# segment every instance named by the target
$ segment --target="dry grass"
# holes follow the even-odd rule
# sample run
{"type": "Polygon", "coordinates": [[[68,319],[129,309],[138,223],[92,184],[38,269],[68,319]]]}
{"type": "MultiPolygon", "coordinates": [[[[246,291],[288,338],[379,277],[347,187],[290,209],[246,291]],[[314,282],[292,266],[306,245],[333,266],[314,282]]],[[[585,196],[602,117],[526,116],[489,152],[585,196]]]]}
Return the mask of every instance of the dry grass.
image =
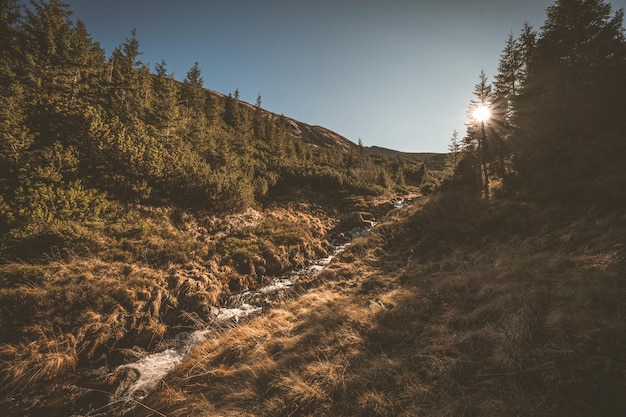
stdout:
{"type": "Polygon", "coordinates": [[[60,376],[76,368],[80,362],[100,361],[129,334],[155,340],[163,335],[165,330],[159,311],[166,300],[155,296],[165,281],[165,273],[142,267],[83,259],[70,262],[55,261],[40,265],[10,264],[0,266],[0,275],[4,280],[0,293],[1,314],[0,347],[2,391],[18,388],[22,389],[38,381],[47,380],[60,376]]]}
{"type": "MultiPolygon", "coordinates": [[[[511,233],[505,240],[501,229],[494,232],[495,242],[482,235],[483,244],[457,245],[445,255],[419,259],[411,250],[421,247],[420,237],[385,232],[375,245],[361,242],[351,255],[322,274],[315,289],[233,329],[220,332],[199,347],[146,400],[149,406],[166,415],[316,416],[622,416],[626,410],[626,295],[623,238],[626,228],[626,218],[613,215],[554,226],[539,224],[541,235],[511,233]],[[380,240],[390,243],[381,251],[380,240]]],[[[506,220],[503,224],[518,228],[518,223],[506,220]]]]}
{"type": "Polygon", "coordinates": [[[37,340],[27,343],[21,343],[14,345],[0,344],[0,357],[12,359],[4,363],[1,382],[4,387],[16,388],[20,389],[37,382],[55,377],[75,368],[78,362],[78,357],[76,349],[76,341],[74,337],[68,334],[58,335],[49,330],[38,326],[35,330],[40,336],[37,340]]]}
{"type": "MultiPolygon", "coordinates": [[[[208,416],[602,416],[626,415],[626,315],[625,256],[626,217],[619,213],[574,214],[544,211],[535,206],[512,202],[482,203],[454,195],[440,198],[420,214],[384,221],[371,236],[359,240],[321,274],[296,287],[293,298],[276,302],[271,309],[232,328],[218,329],[204,342],[129,415],[208,416]]],[[[264,240],[278,248],[286,245],[297,254],[318,253],[321,238],[334,223],[308,207],[303,214],[277,208],[273,213],[250,212],[225,222],[184,215],[169,224],[170,211],[156,213],[156,217],[111,233],[121,243],[117,250],[105,251],[106,260],[90,258],[55,259],[39,264],[12,263],[0,266],[0,372],[3,393],[62,375],[85,362],[100,363],[115,347],[151,346],[167,335],[168,326],[186,317],[189,324],[206,315],[234,273],[233,266],[214,252],[221,239],[238,236],[256,244],[264,240]],[[164,262],[172,252],[179,263],[164,262]],[[186,247],[196,248],[197,254],[183,254],[186,247]],[[114,261],[116,252],[124,262],[114,261]],[[218,229],[223,235],[210,237],[218,229]]]]}
{"type": "Polygon", "coordinates": [[[99,225],[85,232],[86,239],[79,253],[70,248],[56,249],[39,260],[28,262],[4,260],[0,267],[0,392],[4,394],[62,376],[78,367],[107,365],[114,366],[124,359],[122,349],[136,347],[151,349],[171,334],[170,326],[194,326],[199,316],[208,320],[232,281],[237,281],[237,287],[261,283],[268,275],[279,273],[325,254],[325,235],[335,222],[320,209],[305,203],[261,212],[251,209],[243,213],[220,218],[162,208],[139,206],[130,207],[105,227],[99,225]],[[219,252],[220,245],[237,236],[237,251],[246,252],[249,242],[268,251],[244,256],[250,277],[236,272],[237,263],[233,256],[219,252]]]}

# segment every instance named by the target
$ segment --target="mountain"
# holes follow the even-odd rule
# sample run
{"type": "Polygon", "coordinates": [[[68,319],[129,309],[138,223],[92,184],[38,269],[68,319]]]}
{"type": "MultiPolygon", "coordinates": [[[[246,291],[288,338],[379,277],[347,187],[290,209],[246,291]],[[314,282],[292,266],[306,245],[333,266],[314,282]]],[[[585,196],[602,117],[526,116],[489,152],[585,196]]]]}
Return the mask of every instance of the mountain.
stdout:
{"type": "Polygon", "coordinates": [[[335,148],[348,152],[355,151],[358,147],[355,143],[344,137],[324,127],[315,125],[315,126],[289,119],[291,122],[294,129],[293,133],[306,143],[318,146],[335,148]]]}
{"type": "MultiPolygon", "coordinates": [[[[339,149],[348,152],[355,151],[358,146],[353,141],[322,126],[308,124],[286,116],[280,116],[285,120],[288,132],[291,137],[301,140],[305,143],[317,146],[339,149]]],[[[215,99],[220,100],[226,100],[228,96],[210,89],[206,89],[206,92],[215,99]]],[[[239,101],[240,105],[250,111],[256,111],[255,106],[247,102],[239,101]]],[[[278,117],[273,113],[261,108],[262,113],[267,120],[278,117]]]]}
{"type": "Polygon", "coordinates": [[[423,162],[427,165],[429,169],[436,170],[443,170],[446,165],[446,161],[448,154],[436,153],[430,153],[426,152],[422,153],[408,153],[377,146],[367,147],[369,155],[377,156],[409,162],[423,162]]]}

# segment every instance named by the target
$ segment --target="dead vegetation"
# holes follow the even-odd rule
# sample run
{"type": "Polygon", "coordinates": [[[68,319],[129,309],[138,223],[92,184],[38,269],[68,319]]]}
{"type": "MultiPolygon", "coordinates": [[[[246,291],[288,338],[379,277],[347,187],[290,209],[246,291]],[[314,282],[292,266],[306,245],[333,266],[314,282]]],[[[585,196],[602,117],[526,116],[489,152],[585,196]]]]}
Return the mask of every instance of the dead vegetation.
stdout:
{"type": "MultiPolygon", "coordinates": [[[[550,213],[512,203],[490,207],[498,224],[459,225],[465,235],[454,246],[438,245],[444,249],[418,252],[425,244],[444,241],[447,235],[423,234],[423,222],[436,216],[452,225],[460,219],[450,203],[448,215],[425,211],[403,220],[392,221],[370,236],[374,244],[361,240],[319,277],[319,287],[233,329],[227,330],[202,344],[145,401],[149,407],[167,416],[478,416],[622,416],[626,410],[626,305],[624,249],[626,217],[619,213],[588,213],[572,223],[564,213],[550,213]],[[506,217],[508,211],[526,213],[534,230],[519,230],[519,220],[506,217]],[[475,235],[481,240],[471,240],[472,229],[490,232],[475,235]]],[[[138,408],[133,415],[150,415],[138,408]]]]}
{"type": "Polygon", "coordinates": [[[62,376],[80,367],[115,366],[125,361],[125,353],[129,348],[150,350],[179,331],[182,326],[195,327],[197,317],[212,318],[221,297],[245,287],[257,286],[277,275],[324,255],[328,246],[327,235],[335,221],[321,209],[302,203],[263,211],[252,210],[220,218],[166,208],[134,206],[109,225],[94,225],[75,246],[58,249],[37,260],[6,259],[0,266],[0,393],[8,395],[62,376]]]}

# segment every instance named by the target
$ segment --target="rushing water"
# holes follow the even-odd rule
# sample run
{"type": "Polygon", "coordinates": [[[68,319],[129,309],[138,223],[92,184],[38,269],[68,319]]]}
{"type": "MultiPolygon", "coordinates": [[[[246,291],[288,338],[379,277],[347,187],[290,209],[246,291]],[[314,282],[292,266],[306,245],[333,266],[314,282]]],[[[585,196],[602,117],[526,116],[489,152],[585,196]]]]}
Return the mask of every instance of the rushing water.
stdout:
{"type": "MultiPolygon", "coordinates": [[[[336,246],[328,256],[311,263],[306,267],[286,274],[275,279],[267,285],[256,290],[239,293],[230,297],[209,317],[202,318],[207,321],[199,331],[181,334],[163,344],[169,348],[147,355],[135,361],[118,367],[115,373],[111,374],[108,367],[82,370],[75,373],[62,380],[52,381],[41,395],[17,394],[6,399],[0,403],[0,414],[9,416],[44,415],[51,417],[81,416],[100,417],[123,414],[134,408],[171,371],[179,364],[195,345],[210,337],[214,337],[218,329],[235,325],[240,319],[256,314],[289,291],[301,280],[304,282],[320,273],[335,257],[346,249],[350,243],[336,246]]],[[[376,223],[372,221],[367,225],[354,229],[344,234],[342,241],[349,241],[367,234],[376,223]]],[[[399,208],[404,206],[410,199],[397,198],[390,208],[399,208]]],[[[394,216],[393,210],[380,219],[386,221],[394,216]]]]}
{"type": "Polygon", "coordinates": [[[269,284],[259,289],[247,291],[231,296],[218,311],[217,315],[211,319],[207,327],[189,334],[177,343],[178,347],[168,349],[148,355],[135,362],[122,365],[119,369],[128,369],[136,372],[138,378],[122,392],[117,395],[123,398],[139,400],[145,397],[174,367],[180,363],[193,346],[205,340],[212,330],[212,326],[229,321],[235,321],[260,312],[272,297],[293,287],[295,283],[304,278],[310,278],[318,274],[338,255],[346,249],[349,244],[336,246],[329,256],[319,259],[307,267],[294,271],[275,279],[269,284]]]}

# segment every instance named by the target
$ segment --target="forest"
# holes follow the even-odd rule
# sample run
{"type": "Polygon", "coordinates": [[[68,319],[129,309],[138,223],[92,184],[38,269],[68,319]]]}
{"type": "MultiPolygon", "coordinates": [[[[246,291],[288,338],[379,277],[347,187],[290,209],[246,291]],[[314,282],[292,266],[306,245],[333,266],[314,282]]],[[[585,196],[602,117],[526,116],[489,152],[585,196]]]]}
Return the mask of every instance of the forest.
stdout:
{"type": "Polygon", "coordinates": [[[0,402],[10,415],[274,415],[278,416],[501,415],[619,416],[626,410],[626,327],[619,318],[625,313],[626,172],[626,40],[623,13],[602,0],[555,0],[540,30],[525,24],[505,40],[494,82],[481,70],[468,107],[466,133],[453,132],[447,155],[414,155],[364,147],[325,129],[265,111],[260,94],[255,104],[241,102],[238,89],[227,95],[210,90],[197,63],[178,81],[163,61],[150,68],[141,61],[141,43],[135,30],[109,56],[61,0],[0,0],[0,402]],[[158,350],[178,333],[207,325],[228,296],[267,285],[272,279],[328,255],[336,243],[375,218],[368,236],[359,236],[324,272],[278,300],[268,301],[260,316],[220,328],[147,397],[122,400],[116,396],[124,382],[119,366],[158,350]],[[399,195],[414,203],[394,207],[399,195]]]}

